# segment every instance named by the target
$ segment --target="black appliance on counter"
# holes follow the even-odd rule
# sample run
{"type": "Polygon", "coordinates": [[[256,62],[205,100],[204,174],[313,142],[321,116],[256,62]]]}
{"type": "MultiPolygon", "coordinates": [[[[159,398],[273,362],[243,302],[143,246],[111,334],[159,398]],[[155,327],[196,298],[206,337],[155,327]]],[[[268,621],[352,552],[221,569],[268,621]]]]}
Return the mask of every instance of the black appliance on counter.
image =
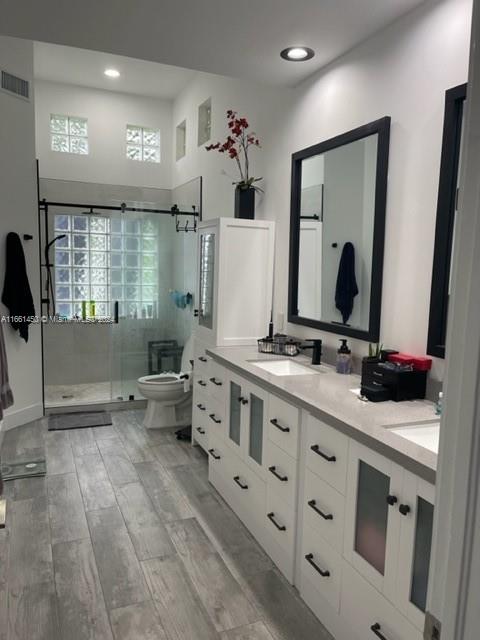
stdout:
{"type": "Polygon", "coordinates": [[[361,391],[362,396],[373,402],[392,400],[397,402],[407,400],[424,399],[426,393],[427,371],[417,371],[408,366],[393,363],[374,358],[364,358],[362,362],[361,391]]]}

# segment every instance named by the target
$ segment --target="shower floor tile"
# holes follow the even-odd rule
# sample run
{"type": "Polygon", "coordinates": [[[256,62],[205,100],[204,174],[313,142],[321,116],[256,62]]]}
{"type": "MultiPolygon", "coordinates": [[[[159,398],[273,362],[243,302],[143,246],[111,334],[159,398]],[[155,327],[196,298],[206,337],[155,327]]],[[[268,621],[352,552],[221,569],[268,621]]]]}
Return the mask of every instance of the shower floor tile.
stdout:
{"type": "Polygon", "coordinates": [[[112,382],[108,381],[93,383],[86,383],[71,385],[45,385],[45,406],[49,407],[56,406],[62,406],[117,401],[121,395],[125,401],[130,395],[134,395],[135,399],[142,399],[142,396],[138,392],[136,379],[122,382],[116,381],[112,382]]]}

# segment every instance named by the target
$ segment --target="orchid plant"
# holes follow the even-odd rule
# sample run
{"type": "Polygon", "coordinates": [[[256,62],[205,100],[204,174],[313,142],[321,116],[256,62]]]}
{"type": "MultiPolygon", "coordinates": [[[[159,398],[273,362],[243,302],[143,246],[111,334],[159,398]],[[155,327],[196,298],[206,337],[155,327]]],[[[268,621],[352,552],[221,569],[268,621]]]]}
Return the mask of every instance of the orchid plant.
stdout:
{"type": "Polygon", "coordinates": [[[236,187],[243,190],[253,188],[258,191],[263,191],[255,184],[263,179],[250,176],[249,171],[249,153],[252,147],[260,147],[260,142],[255,132],[249,130],[249,124],[245,117],[239,117],[237,112],[232,110],[227,110],[227,123],[229,131],[227,138],[223,143],[219,142],[206,146],[206,151],[216,150],[220,153],[227,153],[232,160],[235,160],[240,174],[240,180],[232,182],[236,187]]]}

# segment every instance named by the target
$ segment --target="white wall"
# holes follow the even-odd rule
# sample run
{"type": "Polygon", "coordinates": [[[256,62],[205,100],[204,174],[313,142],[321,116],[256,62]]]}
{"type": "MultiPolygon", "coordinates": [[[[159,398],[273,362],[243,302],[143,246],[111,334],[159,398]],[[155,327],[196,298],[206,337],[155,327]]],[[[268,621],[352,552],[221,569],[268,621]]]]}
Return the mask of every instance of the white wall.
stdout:
{"type": "MultiPolygon", "coordinates": [[[[471,0],[431,0],[344,56],[298,88],[294,106],[288,111],[266,158],[267,187],[262,215],[277,220],[275,295],[275,311],[286,314],[287,308],[290,174],[291,153],[386,115],[392,116],[385,252],[381,339],[388,346],[424,354],[426,348],[443,117],[445,91],[467,80],[471,15],[471,0]]],[[[286,325],[287,331],[300,336],[322,337],[328,346],[338,345],[338,336],[294,325],[286,325]]],[[[366,343],[353,341],[354,353],[362,356],[367,350],[366,343]]],[[[440,379],[443,375],[443,360],[435,363],[433,375],[440,379]]]]}
{"type": "MultiPolygon", "coordinates": [[[[258,135],[264,148],[251,150],[251,175],[266,177],[267,145],[275,141],[277,134],[276,128],[284,108],[293,95],[293,90],[272,88],[241,80],[203,73],[198,73],[194,80],[181,93],[174,102],[172,130],[185,119],[187,123],[186,142],[186,155],[177,162],[174,148],[172,152],[173,166],[173,188],[199,175],[203,175],[203,219],[234,216],[234,188],[231,183],[239,179],[235,161],[215,151],[206,152],[205,145],[198,147],[197,143],[198,125],[198,106],[210,97],[212,105],[212,138],[210,142],[223,141],[227,136],[226,112],[229,108],[238,111],[240,115],[245,116],[258,135]]],[[[262,196],[257,196],[257,211],[259,217],[263,209],[262,196]]],[[[267,190],[266,179],[259,185],[267,190]]],[[[273,184],[268,188],[276,189],[278,185],[273,184]]]]}
{"type": "MultiPolygon", "coordinates": [[[[36,172],[34,138],[34,110],[33,99],[29,102],[0,91],[0,195],[0,286],[3,290],[5,262],[5,239],[8,232],[12,231],[21,235],[25,233],[34,235],[34,241],[23,242],[27,265],[27,271],[37,313],[39,312],[39,274],[36,172]]],[[[41,346],[40,324],[31,325],[27,344],[10,327],[4,324],[3,328],[7,351],[10,377],[15,403],[6,413],[4,427],[9,428],[42,416],[41,346]]],[[[31,42],[14,38],[0,37],[0,67],[31,82],[33,77],[33,46],[31,42]]],[[[1,304],[0,315],[8,314],[6,308],[1,304]]]]}
{"type": "Polygon", "coordinates": [[[172,126],[172,105],[170,101],[37,80],[35,84],[36,102],[35,114],[36,120],[36,145],[41,177],[109,184],[164,188],[171,188],[172,126]],[[50,113],[88,117],[89,154],[85,156],[50,151],[50,113]],[[159,129],[161,133],[161,163],[147,163],[126,159],[126,124],[133,124],[159,129]]]}

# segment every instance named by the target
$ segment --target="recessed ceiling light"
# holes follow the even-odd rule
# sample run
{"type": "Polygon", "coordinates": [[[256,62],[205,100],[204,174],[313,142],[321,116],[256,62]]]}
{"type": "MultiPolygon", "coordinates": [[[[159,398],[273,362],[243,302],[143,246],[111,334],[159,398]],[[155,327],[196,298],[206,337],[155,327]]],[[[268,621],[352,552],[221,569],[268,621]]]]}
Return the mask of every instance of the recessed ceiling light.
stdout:
{"type": "Polygon", "coordinates": [[[290,61],[305,61],[310,59],[314,57],[315,53],[312,49],[307,47],[301,46],[293,46],[282,50],[280,54],[283,59],[290,61]]]}
{"type": "Polygon", "coordinates": [[[104,72],[105,75],[111,78],[117,78],[120,76],[120,72],[118,70],[111,68],[107,68],[104,72]]]}

